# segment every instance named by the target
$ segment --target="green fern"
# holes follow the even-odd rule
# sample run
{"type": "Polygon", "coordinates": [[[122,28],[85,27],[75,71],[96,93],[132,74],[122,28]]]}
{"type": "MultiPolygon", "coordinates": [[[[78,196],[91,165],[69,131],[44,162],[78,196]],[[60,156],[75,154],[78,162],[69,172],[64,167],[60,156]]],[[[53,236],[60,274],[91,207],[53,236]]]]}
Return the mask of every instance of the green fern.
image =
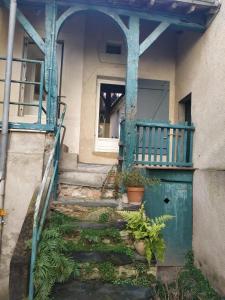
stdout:
{"type": "Polygon", "coordinates": [[[127,229],[135,240],[143,240],[145,243],[145,251],[148,262],[150,264],[153,258],[153,257],[160,261],[164,261],[165,246],[165,242],[162,235],[162,231],[166,226],[166,222],[172,219],[174,216],[166,215],[160,216],[151,220],[145,213],[144,206],[143,204],[139,211],[121,211],[120,213],[127,223],[127,229]]]}
{"type": "Polygon", "coordinates": [[[53,287],[57,282],[61,283],[67,280],[72,276],[78,276],[79,274],[78,266],[75,262],[65,255],[66,249],[66,243],[63,239],[62,233],[59,226],[55,228],[48,228],[44,230],[42,234],[42,238],[39,245],[38,252],[38,256],[34,273],[35,299],[36,300],[48,300],[50,296],[53,287]]]}

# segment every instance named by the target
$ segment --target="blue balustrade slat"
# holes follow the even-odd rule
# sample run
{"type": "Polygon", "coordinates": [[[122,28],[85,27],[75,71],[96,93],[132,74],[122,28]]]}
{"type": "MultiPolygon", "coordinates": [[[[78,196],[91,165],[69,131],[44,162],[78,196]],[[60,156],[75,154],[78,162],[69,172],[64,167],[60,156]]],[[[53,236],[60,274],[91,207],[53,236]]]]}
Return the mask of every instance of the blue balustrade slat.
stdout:
{"type": "MultiPolygon", "coordinates": [[[[192,167],[192,156],[194,125],[188,126],[187,123],[183,124],[158,123],[146,121],[142,121],[138,120],[135,124],[136,124],[136,148],[134,152],[134,164],[147,165],[151,166],[186,167],[192,167]]],[[[125,136],[125,122],[122,124],[121,122],[121,140],[123,135],[125,136]]],[[[126,155],[126,152],[123,152],[123,155],[126,155]]]]}
{"type": "Polygon", "coordinates": [[[176,147],[175,149],[176,143],[176,130],[174,127],[172,131],[173,132],[172,137],[172,162],[175,162],[175,157],[176,147]]]}
{"type": "Polygon", "coordinates": [[[158,128],[159,130],[158,126],[157,128],[155,128],[154,143],[154,161],[157,161],[157,157],[158,147],[158,130],[159,132],[158,128]]]}
{"type": "Polygon", "coordinates": [[[169,163],[170,155],[170,128],[166,128],[166,151],[167,155],[166,153],[166,158],[167,164],[169,163]]]}
{"type": "Polygon", "coordinates": [[[188,130],[184,130],[184,134],[183,149],[183,162],[185,162],[186,161],[188,157],[187,156],[187,138],[189,130],[188,132],[188,130]]]}
{"type": "Polygon", "coordinates": [[[139,147],[140,139],[139,141],[140,137],[140,128],[141,127],[137,126],[137,130],[136,143],[136,160],[138,160],[139,152],[139,147]]]}
{"type": "Polygon", "coordinates": [[[146,127],[143,127],[143,134],[142,149],[142,160],[145,160],[146,146],[146,127]]]}
{"type": "Polygon", "coordinates": [[[148,151],[148,162],[151,163],[152,149],[152,127],[149,127],[149,136],[148,151]]]}
{"type": "Polygon", "coordinates": [[[160,135],[160,162],[162,162],[163,158],[163,151],[164,137],[164,128],[161,128],[160,135]]]}
{"type": "Polygon", "coordinates": [[[193,131],[191,131],[190,134],[190,138],[189,153],[189,162],[192,162],[193,150],[193,131]]]}
{"type": "Polygon", "coordinates": [[[181,160],[181,140],[182,136],[181,131],[182,133],[181,129],[178,129],[177,138],[177,162],[180,162],[181,160]]]}

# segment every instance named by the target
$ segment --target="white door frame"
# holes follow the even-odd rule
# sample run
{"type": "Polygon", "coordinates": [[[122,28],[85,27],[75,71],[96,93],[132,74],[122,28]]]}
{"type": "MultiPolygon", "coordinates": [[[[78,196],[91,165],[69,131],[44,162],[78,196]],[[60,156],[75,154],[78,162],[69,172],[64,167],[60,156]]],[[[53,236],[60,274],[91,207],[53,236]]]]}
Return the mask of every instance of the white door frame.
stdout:
{"type": "Polygon", "coordinates": [[[99,138],[98,136],[99,116],[100,96],[101,83],[102,84],[107,84],[124,85],[125,87],[125,82],[122,78],[121,80],[117,79],[113,80],[114,79],[104,79],[98,78],[97,81],[97,90],[96,97],[97,95],[96,104],[96,114],[95,143],[95,152],[101,152],[118,153],[119,151],[119,139],[111,138],[99,138]]]}

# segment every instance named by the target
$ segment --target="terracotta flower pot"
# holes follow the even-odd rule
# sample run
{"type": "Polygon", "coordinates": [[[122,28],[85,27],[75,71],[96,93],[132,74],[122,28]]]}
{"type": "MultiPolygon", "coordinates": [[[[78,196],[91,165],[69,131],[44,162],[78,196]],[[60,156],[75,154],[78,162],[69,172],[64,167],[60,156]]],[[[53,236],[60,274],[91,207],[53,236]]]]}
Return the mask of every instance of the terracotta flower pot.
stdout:
{"type": "Polygon", "coordinates": [[[144,187],[127,187],[127,194],[129,202],[130,203],[141,204],[144,194],[144,187]]]}
{"type": "Polygon", "coordinates": [[[144,256],[145,256],[145,244],[143,240],[138,240],[140,241],[135,241],[134,244],[136,250],[139,255],[144,256]]]}

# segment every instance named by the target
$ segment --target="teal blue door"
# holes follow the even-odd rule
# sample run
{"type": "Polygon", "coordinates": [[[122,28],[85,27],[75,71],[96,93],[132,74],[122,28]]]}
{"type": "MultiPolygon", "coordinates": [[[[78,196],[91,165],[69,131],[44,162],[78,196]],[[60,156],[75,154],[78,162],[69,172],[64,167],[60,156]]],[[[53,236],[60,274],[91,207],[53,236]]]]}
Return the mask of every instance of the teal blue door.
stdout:
{"type": "Polygon", "coordinates": [[[158,265],[167,266],[180,266],[184,264],[186,253],[192,249],[192,182],[164,181],[162,180],[160,184],[147,189],[145,195],[145,201],[146,213],[151,217],[156,217],[165,214],[173,215],[174,219],[168,222],[167,226],[163,233],[166,243],[166,252],[165,261],[158,265]]]}

